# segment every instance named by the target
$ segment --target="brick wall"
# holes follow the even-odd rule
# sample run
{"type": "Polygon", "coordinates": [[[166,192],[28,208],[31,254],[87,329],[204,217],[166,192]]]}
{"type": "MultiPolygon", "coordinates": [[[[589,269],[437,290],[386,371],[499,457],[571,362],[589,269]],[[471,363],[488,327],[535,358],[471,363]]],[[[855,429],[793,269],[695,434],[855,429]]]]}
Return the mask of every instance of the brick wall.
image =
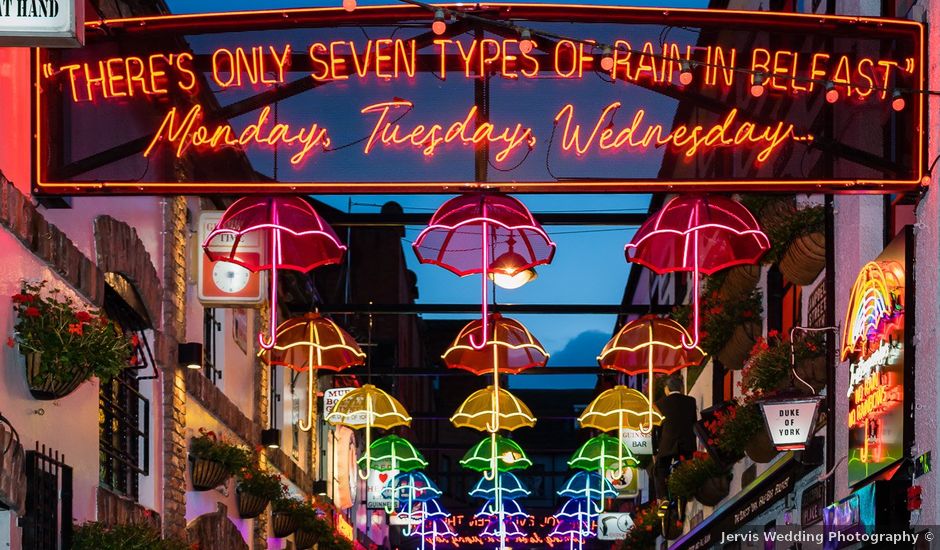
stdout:
{"type": "Polygon", "coordinates": [[[164,536],[186,537],[186,504],[185,500],[186,458],[185,418],[186,388],[183,370],[178,366],[177,347],[185,333],[186,261],[186,225],[187,211],[185,199],[181,197],[170,197],[165,200],[163,212],[164,221],[163,276],[165,291],[162,296],[162,310],[161,325],[163,329],[156,342],[158,360],[163,366],[163,514],[164,536]]]}

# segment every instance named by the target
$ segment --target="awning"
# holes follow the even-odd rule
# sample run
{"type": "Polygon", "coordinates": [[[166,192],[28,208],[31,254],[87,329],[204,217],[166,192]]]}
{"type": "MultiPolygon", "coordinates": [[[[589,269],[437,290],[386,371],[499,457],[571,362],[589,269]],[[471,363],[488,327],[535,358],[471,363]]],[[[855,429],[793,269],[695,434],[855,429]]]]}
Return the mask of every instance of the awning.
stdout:
{"type": "Polygon", "coordinates": [[[799,464],[795,460],[792,451],[780,456],[774,464],[734,497],[716,508],[713,513],[670,546],[670,550],[695,550],[709,547],[722,540],[721,533],[733,533],[752,520],[792,490],[799,464]]]}

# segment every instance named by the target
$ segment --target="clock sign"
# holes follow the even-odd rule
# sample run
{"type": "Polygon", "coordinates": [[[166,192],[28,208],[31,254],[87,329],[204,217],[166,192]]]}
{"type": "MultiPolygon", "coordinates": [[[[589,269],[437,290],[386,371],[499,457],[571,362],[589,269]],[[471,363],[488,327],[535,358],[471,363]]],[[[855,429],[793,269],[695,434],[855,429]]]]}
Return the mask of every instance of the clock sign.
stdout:
{"type": "MultiPolygon", "coordinates": [[[[198,235],[200,248],[199,254],[200,258],[198,269],[198,298],[203,304],[222,305],[239,305],[260,304],[263,299],[264,286],[262,281],[263,273],[253,272],[235,263],[221,261],[211,262],[201,248],[201,243],[205,241],[205,236],[213,230],[224,212],[218,211],[205,211],[200,214],[198,235]]],[[[264,251],[260,239],[248,233],[243,237],[236,258],[247,263],[259,264],[264,251]]],[[[223,243],[219,250],[232,245],[223,243]]]]}

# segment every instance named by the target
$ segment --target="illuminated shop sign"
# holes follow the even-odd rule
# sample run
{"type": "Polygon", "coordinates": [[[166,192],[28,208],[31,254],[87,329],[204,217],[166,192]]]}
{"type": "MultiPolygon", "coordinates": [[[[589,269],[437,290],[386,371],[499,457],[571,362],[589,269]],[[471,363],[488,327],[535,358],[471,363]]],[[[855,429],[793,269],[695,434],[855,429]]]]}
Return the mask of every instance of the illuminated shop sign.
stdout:
{"type": "Polygon", "coordinates": [[[890,189],[919,185],[923,174],[922,112],[923,54],[923,26],[911,21],[759,12],[494,4],[471,20],[457,18],[441,36],[430,32],[431,13],[413,6],[362,8],[350,13],[334,8],[151,17],[88,23],[89,47],[73,52],[39,51],[35,58],[37,192],[44,193],[383,192],[436,192],[487,185],[518,191],[662,190],[666,188],[757,189],[890,189]],[[877,144],[850,131],[856,123],[870,137],[873,128],[894,128],[877,144]],[[533,30],[531,40],[486,19],[533,30]],[[845,124],[819,124],[828,117],[845,124]]]}
{"type": "Polygon", "coordinates": [[[895,240],[879,257],[862,268],[851,290],[841,341],[841,358],[849,363],[848,412],[849,444],[848,465],[849,484],[856,484],[904,457],[904,424],[905,294],[905,239],[903,235],[895,240]]]}
{"type": "Polygon", "coordinates": [[[74,47],[81,46],[84,41],[84,0],[0,0],[0,46],[23,46],[74,47]]]}

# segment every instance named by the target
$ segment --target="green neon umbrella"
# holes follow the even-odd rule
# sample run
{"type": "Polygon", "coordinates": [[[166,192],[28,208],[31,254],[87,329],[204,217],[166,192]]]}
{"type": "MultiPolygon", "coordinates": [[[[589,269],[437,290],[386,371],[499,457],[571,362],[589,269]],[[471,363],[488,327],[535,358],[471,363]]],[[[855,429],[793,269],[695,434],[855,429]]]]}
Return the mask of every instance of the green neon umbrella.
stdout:
{"type": "Polygon", "coordinates": [[[408,441],[396,435],[387,435],[372,442],[370,446],[370,452],[358,460],[359,467],[364,469],[369,468],[381,471],[397,470],[402,472],[406,472],[425,468],[428,463],[417,449],[408,441]]]}
{"type": "Polygon", "coordinates": [[[525,469],[531,466],[532,462],[525,454],[521,447],[513,440],[493,433],[493,435],[482,440],[469,450],[460,461],[461,466],[470,469],[483,472],[494,468],[494,462],[497,470],[501,472],[520,469],[525,469]]]}
{"type": "Polygon", "coordinates": [[[610,470],[621,470],[626,467],[631,467],[640,464],[623,442],[617,438],[602,434],[588,440],[574,453],[568,463],[571,468],[602,472],[610,470]]]}

